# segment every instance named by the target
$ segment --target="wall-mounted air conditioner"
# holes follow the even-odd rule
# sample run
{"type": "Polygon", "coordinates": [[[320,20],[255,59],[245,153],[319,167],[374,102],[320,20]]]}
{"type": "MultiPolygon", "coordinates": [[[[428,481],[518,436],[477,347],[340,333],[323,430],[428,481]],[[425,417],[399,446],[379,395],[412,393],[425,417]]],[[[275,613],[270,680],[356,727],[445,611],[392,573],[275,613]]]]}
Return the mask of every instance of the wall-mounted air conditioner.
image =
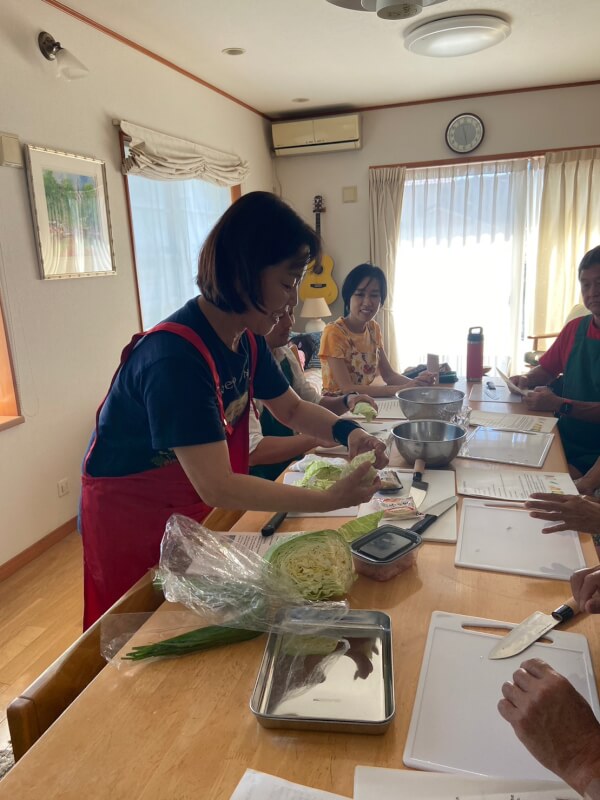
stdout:
{"type": "Polygon", "coordinates": [[[343,150],[357,149],[361,148],[360,127],[360,118],[358,114],[351,114],[340,116],[278,122],[272,124],[273,149],[276,156],[297,155],[343,150]]]}

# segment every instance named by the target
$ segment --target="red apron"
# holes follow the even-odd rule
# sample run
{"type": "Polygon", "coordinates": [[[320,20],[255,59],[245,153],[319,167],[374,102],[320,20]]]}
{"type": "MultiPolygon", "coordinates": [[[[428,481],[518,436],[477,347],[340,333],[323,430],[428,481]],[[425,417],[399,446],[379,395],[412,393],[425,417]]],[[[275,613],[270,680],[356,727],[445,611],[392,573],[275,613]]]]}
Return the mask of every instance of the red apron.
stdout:
{"type": "MultiPolygon", "coordinates": [[[[141,577],[158,563],[161,541],[168,518],[173,514],[181,514],[201,522],[211,510],[201,499],[177,461],[166,466],[122,477],[91,477],[87,471],[87,463],[96,444],[99,416],[106,397],[98,409],[96,417],[96,437],[85,459],[82,480],[81,523],[84,553],[84,631],[141,577]]],[[[111,382],[111,389],[119,372],[140,338],[158,331],[167,331],[183,337],[199,351],[209,365],[214,380],[218,404],[223,421],[232,469],[237,473],[247,473],[249,443],[248,416],[251,403],[257,351],[255,338],[249,331],[250,353],[249,400],[244,412],[233,427],[226,421],[218,373],[213,359],[201,338],[187,326],[169,322],[159,324],[146,333],[136,334],[122,352],[120,364],[111,382]]]]}

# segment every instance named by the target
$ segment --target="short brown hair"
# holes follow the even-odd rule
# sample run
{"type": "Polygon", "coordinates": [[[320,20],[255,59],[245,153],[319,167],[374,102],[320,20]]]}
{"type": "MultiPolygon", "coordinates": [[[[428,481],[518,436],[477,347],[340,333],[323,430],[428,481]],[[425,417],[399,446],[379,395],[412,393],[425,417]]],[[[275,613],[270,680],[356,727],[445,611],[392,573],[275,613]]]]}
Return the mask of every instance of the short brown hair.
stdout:
{"type": "Polygon", "coordinates": [[[302,218],[277,196],[268,192],[256,191],[244,195],[231,205],[212,229],[200,251],[197,278],[197,284],[203,297],[221,310],[242,314],[248,308],[245,298],[257,309],[262,310],[262,296],[259,277],[263,269],[295,256],[304,245],[309,247],[309,260],[318,258],[320,251],[320,240],[316,233],[302,218]]]}
{"type": "Polygon", "coordinates": [[[600,264],[600,245],[588,251],[583,257],[579,265],[578,270],[578,277],[581,277],[581,272],[592,267],[600,264]]]}

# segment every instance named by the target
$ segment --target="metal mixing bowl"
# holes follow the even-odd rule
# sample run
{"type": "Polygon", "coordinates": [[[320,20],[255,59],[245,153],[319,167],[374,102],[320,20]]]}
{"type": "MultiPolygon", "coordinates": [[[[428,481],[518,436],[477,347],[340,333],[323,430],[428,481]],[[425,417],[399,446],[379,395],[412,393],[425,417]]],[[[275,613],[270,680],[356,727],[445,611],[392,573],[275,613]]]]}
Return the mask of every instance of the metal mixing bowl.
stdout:
{"type": "Polygon", "coordinates": [[[411,465],[419,458],[423,459],[429,467],[447,466],[458,453],[465,440],[468,431],[464,428],[444,421],[429,419],[403,422],[395,426],[392,431],[394,441],[401,456],[411,465]]]}
{"type": "Polygon", "coordinates": [[[425,386],[421,387],[412,387],[400,390],[396,394],[402,411],[408,420],[419,419],[448,420],[461,409],[465,395],[463,391],[437,386],[425,386]]]}

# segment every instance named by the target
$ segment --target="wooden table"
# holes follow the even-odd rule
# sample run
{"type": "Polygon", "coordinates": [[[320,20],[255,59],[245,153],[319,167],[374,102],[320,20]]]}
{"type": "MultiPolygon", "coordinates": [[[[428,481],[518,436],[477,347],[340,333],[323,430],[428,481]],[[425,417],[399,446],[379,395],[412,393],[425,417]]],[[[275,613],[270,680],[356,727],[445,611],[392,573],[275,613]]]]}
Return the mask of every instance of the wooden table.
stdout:
{"type": "MultiPolygon", "coordinates": [[[[248,706],[266,638],[182,658],[105,669],[0,783],[0,800],[109,798],[133,800],[227,800],[247,767],[278,775],[295,782],[352,796],[354,768],[357,764],[402,768],[402,755],[409,725],[431,613],[435,610],[519,622],[535,610],[552,610],[571,593],[566,582],[455,568],[453,545],[427,542],[419,551],[417,567],[384,584],[358,577],[349,600],[354,608],[381,609],[392,617],[397,718],[384,736],[267,730],[258,725],[248,706]]],[[[575,623],[577,631],[588,638],[594,663],[600,666],[600,625],[590,617],[580,617],[575,623]]],[[[258,531],[270,515],[250,511],[234,526],[237,531],[258,531]]],[[[566,462],[557,436],[544,466],[546,470],[564,471],[566,462]]],[[[598,562],[589,536],[582,536],[582,546],[589,566],[598,562]]],[[[517,405],[478,404],[487,410],[515,412],[517,405]]],[[[303,528],[312,531],[324,527],[322,518],[307,518],[303,528]]],[[[167,610],[166,603],[147,624],[158,627],[167,610]]],[[[280,530],[298,530],[299,519],[286,520],[280,530]]],[[[344,520],[329,518],[326,525],[333,527],[344,520]]],[[[483,466],[480,461],[462,463],[483,466]]]]}

